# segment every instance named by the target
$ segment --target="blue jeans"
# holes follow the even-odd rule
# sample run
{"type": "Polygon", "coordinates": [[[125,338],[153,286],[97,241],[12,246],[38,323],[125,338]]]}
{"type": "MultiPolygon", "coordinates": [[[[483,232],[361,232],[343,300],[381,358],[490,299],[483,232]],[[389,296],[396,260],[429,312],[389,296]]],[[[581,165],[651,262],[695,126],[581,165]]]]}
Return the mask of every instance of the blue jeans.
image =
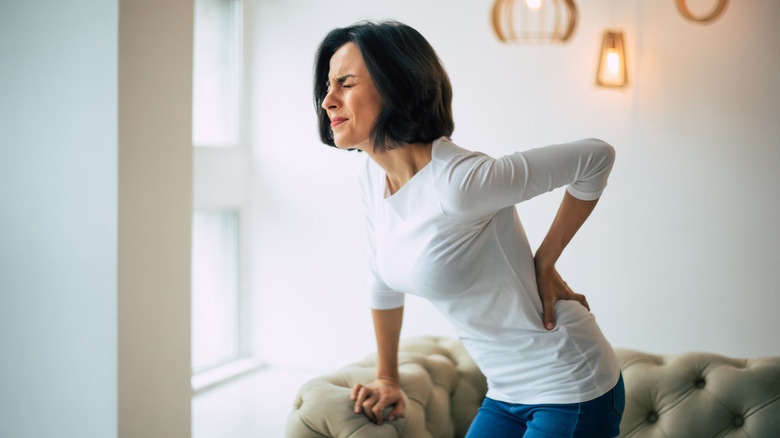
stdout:
{"type": "Polygon", "coordinates": [[[614,388],[596,399],[582,403],[562,404],[531,405],[515,404],[497,401],[486,397],[465,438],[511,438],[515,437],[534,438],[561,438],[565,437],[588,438],[599,438],[616,437],[619,433],[619,427],[625,403],[625,393],[622,375],[614,388]]]}

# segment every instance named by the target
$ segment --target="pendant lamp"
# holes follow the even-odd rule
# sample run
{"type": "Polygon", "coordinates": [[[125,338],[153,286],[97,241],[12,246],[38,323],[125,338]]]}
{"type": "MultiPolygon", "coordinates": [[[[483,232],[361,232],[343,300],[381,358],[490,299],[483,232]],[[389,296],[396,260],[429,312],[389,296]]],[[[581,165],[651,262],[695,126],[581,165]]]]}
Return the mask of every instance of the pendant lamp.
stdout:
{"type": "Polygon", "coordinates": [[[704,24],[711,22],[721,16],[725,9],[728,3],[728,0],[714,0],[715,5],[709,12],[702,15],[695,15],[690,9],[687,4],[687,0],[677,0],[676,2],[679,12],[688,20],[704,24]]]}
{"type": "Polygon", "coordinates": [[[578,12],[573,0],[496,0],[493,7],[492,18],[493,27],[498,39],[505,43],[527,43],[531,44],[562,43],[569,39],[573,33],[576,26],[578,12]]]}
{"type": "Polygon", "coordinates": [[[611,87],[622,87],[626,85],[628,81],[626,67],[626,56],[624,42],[623,31],[617,31],[609,30],[604,33],[597,75],[597,84],[602,86],[611,87]]]}

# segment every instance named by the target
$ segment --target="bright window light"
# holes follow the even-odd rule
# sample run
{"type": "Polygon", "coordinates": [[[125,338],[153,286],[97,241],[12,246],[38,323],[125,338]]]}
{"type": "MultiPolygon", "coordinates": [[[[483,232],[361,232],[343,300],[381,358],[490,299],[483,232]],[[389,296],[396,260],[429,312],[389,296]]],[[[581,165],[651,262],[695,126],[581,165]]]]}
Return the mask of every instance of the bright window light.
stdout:
{"type": "Polygon", "coordinates": [[[193,77],[193,125],[192,132],[194,146],[219,147],[238,147],[240,142],[240,108],[242,43],[241,45],[242,25],[241,1],[237,0],[195,0],[195,7],[193,77]]]}
{"type": "Polygon", "coordinates": [[[192,368],[194,373],[226,363],[240,357],[239,266],[239,253],[238,242],[239,218],[237,212],[223,211],[196,211],[193,216],[192,257],[192,368]]]}

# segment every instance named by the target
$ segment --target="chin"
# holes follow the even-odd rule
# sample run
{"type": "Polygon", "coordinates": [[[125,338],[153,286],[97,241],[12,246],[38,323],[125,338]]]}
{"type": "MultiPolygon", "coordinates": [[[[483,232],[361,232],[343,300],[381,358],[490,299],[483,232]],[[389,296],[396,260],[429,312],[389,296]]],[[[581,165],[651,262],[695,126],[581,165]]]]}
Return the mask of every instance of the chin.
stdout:
{"type": "Polygon", "coordinates": [[[359,149],[365,151],[365,149],[370,143],[367,139],[361,142],[347,141],[341,140],[334,138],[334,143],[338,149],[346,150],[359,149]]]}

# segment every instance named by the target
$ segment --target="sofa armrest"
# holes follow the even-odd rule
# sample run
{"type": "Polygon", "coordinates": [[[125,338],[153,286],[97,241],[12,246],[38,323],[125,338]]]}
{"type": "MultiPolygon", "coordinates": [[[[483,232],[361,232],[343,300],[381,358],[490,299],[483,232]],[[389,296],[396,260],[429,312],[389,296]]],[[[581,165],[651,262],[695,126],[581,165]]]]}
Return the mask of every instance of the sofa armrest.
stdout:
{"type": "Polygon", "coordinates": [[[424,337],[402,341],[399,347],[399,370],[402,388],[410,400],[403,417],[377,427],[363,414],[355,414],[349,395],[352,387],[357,383],[368,383],[374,379],[377,357],[373,354],[362,361],[347,366],[332,374],[312,379],[300,388],[287,423],[286,434],[287,438],[304,438],[421,437],[460,437],[464,436],[487,390],[485,379],[459,342],[448,338],[424,337]]]}

